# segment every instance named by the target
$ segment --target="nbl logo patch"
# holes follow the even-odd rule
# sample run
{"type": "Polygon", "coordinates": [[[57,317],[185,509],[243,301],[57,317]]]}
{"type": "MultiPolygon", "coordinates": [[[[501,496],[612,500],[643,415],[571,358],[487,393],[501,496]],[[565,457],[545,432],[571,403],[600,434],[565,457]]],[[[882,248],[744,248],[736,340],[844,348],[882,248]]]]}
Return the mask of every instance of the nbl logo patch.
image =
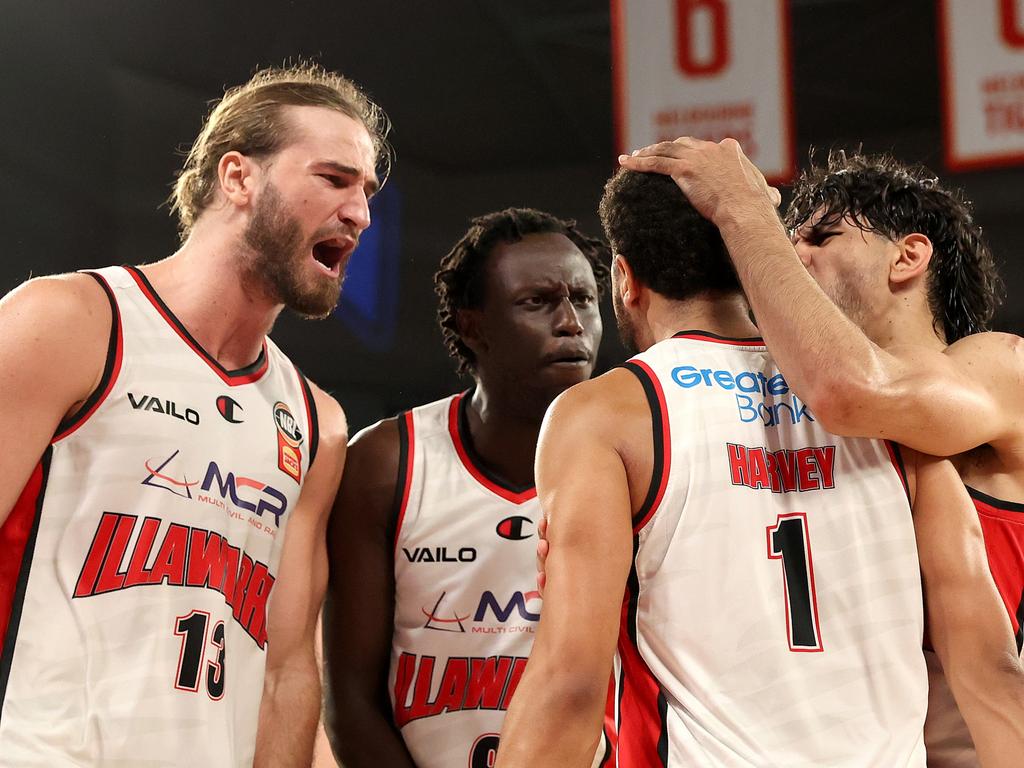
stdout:
{"type": "Polygon", "coordinates": [[[303,441],[303,437],[297,422],[288,406],[280,401],[274,404],[273,415],[278,437],[278,465],[280,470],[291,477],[297,482],[301,482],[301,466],[302,456],[300,448],[303,441]]]}

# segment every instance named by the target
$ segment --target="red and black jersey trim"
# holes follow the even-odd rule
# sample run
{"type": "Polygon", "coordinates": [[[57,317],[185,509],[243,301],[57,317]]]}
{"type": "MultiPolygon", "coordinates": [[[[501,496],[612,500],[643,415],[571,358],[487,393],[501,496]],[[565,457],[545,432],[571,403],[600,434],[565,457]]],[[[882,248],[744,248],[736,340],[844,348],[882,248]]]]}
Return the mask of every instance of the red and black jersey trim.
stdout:
{"type": "Polygon", "coordinates": [[[132,266],[124,266],[136,282],[143,293],[158,312],[185,343],[229,386],[237,386],[258,381],[266,372],[270,363],[265,339],[259,354],[254,362],[240,369],[228,370],[222,366],[218,360],[208,353],[190,333],[155,291],[148,279],[140,270],[132,266]]]}
{"type": "Polygon", "coordinates": [[[659,683],[640,654],[637,633],[637,621],[639,581],[635,563],[639,547],[639,535],[635,534],[633,540],[633,562],[627,581],[622,610],[619,641],[620,677],[618,692],[618,717],[616,728],[617,763],[623,765],[665,768],[668,764],[667,700],[659,683]]]}
{"type": "Polygon", "coordinates": [[[893,466],[897,473],[902,484],[909,504],[913,506],[913,501],[911,497],[905,464],[898,444],[889,440],[883,440],[893,466]]]}
{"type": "Polygon", "coordinates": [[[41,516],[53,449],[49,445],[0,531],[0,542],[4,558],[3,578],[0,582],[0,637],[3,641],[0,657],[0,717],[13,661],[14,652],[41,516]],[[19,561],[16,579],[12,582],[7,576],[7,566],[19,561]]]}
{"type": "Polygon", "coordinates": [[[672,338],[705,341],[733,346],[744,346],[761,347],[765,346],[764,340],[759,337],[737,338],[727,337],[700,330],[685,330],[673,334],[672,338]]]}
{"type": "Polygon", "coordinates": [[[99,382],[80,408],[73,414],[62,420],[58,425],[52,442],[65,438],[83,425],[109,395],[120,371],[123,357],[123,333],[121,319],[117,303],[112,291],[104,278],[98,274],[91,272],[84,272],[100,285],[107,297],[111,310],[111,325],[104,368],[99,382]]]}
{"type": "Polygon", "coordinates": [[[453,397],[449,407],[449,430],[456,452],[465,468],[481,485],[502,498],[515,504],[521,504],[537,496],[535,485],[515,485],[494,474],[486,465],[473,446],[468,419],[468,408],[471,398],[468,391],[453,397]]]}
{"type": "Polygon", "coordinates": [[[989,495],[970,486],[965,486],[978,513],[983,533],[990,570],[998,590],[1011,619],[1018,655],[1024,650],[1024,566],[1024,503],[1006,501],[989,495]]]}
{"type": "Polygon", "coordinates": [[[308,381],[304,374],[296,366],[296,370],[303,395],[306,408],[309,427],[309,457],[308,468],[312,468],[318,449],[319,436],[318,415],[315,400],[308,381]]]}
{"type": "Polygon", "coordinates": [[[993,510],[1017,513],[1024,513],[1024,503],[1006,501],[989,495],[970,486],[965,486],[971,498],[984,504],[992,508],[993,510]]]}
{"type": "Polygon", "coordinates": [[[393,550],[397,551],[398,543],[402,526],[407,509],[411,490],[415,452],[415,435],[413,415],[412,411],[406,411],[396,416],[399,438],[399,457],[390,527],[392,528],[393,550]]]}
{"type": "Polygon", "coordinates": [[[644,390],[652,414],[653,448],[653,461],[651,482],[646,496],[640,508],[633,516],[634,532],[644,527],[657,509],[665,493],[668,479],[668,468],[671,463],[671,444],[666,402],[664,392],[655,374],[646,364],[638,360],[630,360],[621,366],[631,372],[638,378],[644,390]]]}

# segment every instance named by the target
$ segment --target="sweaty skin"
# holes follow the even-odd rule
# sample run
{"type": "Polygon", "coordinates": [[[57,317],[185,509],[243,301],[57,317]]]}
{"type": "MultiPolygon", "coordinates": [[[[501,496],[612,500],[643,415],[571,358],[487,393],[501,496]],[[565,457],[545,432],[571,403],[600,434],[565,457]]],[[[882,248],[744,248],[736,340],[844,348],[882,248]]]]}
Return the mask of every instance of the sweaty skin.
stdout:
{"type": "MultiPolygon", "coordinates": [[[[295,223],[305,239],[315,231],[341,229],[357,235],[369,225],[368,198],[377,187],[372,143],[364,125],[341,113],[321,107],[287,107],[296,137],[275,155],[275,163],[263,164],[234,150],[220,159],[214,202],[199,215],[183,248],[163,261],[142,268],[150,283],[194,339],[227,370],[242,369],[258,358],[263,340],[283,307],[269,286],[243,278],[244,234],[259,207],[260,196],[274,188],[291,210],[301,210],[295,223]],[[352,171],[326,181],[321,167],[325,159],[352,171]]],[[[101,380],[112,320],[109,302],[97,282],[87,275],[75,274],[31,280],[0,300],[0,385],[6,395],[0,403],[0,416],[19,436],[19,451],[4,451],[0,467],[8,481],[0,493],[0,524],[6,519],[63,417],[76,413],[101,380]]],[[[314,654],[314,631],[327,580],[325,528],[345,458],[347,427],[341,407],[316,386],[311,387],[319,417],[319,451],[292,512],[267,618],[266,676],[260,708],[254,766],[308,766],[320,707],[320,677],[314,654]]],[[[301,290],[315,292],[325,280],[341,282],[306,252],[294,266],[301,290]]]]}
{"type": "MultiPolygon", "coordinates": [[[[475,355],[475,387],[467,411],[469,431],[475,451],[491,472],[518,487],[532,487],[536,444],[544,411],[558,393],[590,376],[602,334],[595,277],[587,259],[566,236],[554,233],[532,233],[513,243],[501,242],[486,256],[484,302],[480,308],[463,311],[459,334],[475,355]],[[576,363],[554,362],[572,352],[584,358],[576,363]]],[[[325,726],[335,754],[347,768],[413,767],[413,760],[395,723],[387,685],[397,602],[403,598],[395,583],[395,504],[401,447],[397,420],[392,417],[362,431],[351,442],[345,474],[335,504],[328,535],[331,575],[324,615],[324,647],[327,687],[325,726]]]]}

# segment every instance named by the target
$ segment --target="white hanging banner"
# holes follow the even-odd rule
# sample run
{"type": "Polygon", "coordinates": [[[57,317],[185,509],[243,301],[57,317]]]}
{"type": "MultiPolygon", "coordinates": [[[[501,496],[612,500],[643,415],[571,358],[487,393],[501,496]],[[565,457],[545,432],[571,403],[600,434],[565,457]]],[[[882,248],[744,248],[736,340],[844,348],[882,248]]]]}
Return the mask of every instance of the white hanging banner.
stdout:
{"type": "Polygon", "coordinates": [[[794,174],[794,146],[788,0],[611,0],[615,113],[618,151],[625,151],[685,135],[710,140],[734,137],[773,184],[789,180],[794,174]]]}
{"type": "Polygon", "coordinates": [[[939,0],[939,16],[946,165],[953,170],[964,170],[1022,163],[1024,159],[1024,0],[939,0]]]}

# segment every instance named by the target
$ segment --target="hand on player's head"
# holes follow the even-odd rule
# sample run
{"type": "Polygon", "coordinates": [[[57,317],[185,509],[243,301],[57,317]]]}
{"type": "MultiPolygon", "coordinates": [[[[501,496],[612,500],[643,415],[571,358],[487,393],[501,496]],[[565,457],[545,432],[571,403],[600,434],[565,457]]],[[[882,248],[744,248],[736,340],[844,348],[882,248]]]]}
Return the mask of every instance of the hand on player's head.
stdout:
{"type": "Polygon", "coordinates": [[[716,143],[688,137],[681,137],[672,142],[664,141],[619,156],[619,164],[631,171],[666,174],[674,180],[696,209],[706,218],[718,225],[726,214],[734,213],[737,206],[763,206],[766,202],[774,208],[781,204],[781,195],[776,188],[769,186],[763,175],[744,153],[739,143],[734,139],[728,138],[716,143]]]}

